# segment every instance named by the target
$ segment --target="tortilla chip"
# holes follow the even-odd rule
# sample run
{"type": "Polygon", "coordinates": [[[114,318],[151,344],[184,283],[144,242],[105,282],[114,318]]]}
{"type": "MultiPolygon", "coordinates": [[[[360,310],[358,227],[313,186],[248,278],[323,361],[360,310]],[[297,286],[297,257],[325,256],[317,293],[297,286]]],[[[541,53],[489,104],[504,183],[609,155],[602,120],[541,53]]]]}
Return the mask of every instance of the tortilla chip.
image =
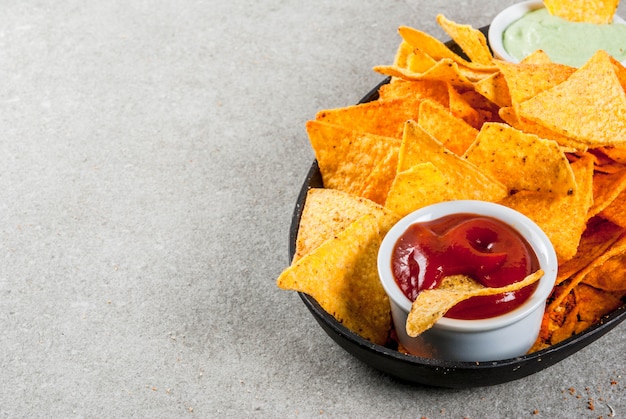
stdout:
{"type": "Polygon", "coordinates": [[[476,129],[479,129],[484,121],[478,111],[468,103],[464,96],[455,89],[451,84],[449,87],[449,108],[451,113],[458,118],[462,119],[468,124],[476,129]]]}
{"type": "Polygon", "coordinates": [[[324,187],[336,189],[358,196],[362,196],[369,199],[380,196],[381,182],[389,188],[395,176],[395,167],[390,167],[388,172],[384,172],[380,167],[389,167],[384,163],[392,160],[399,150],[400,140],[393,138],[349,130],[339,126],[319,121],[308,121],[306,126],[310,142],[314,150],[322,176],[324,187]],[[375,195],[371,197],[365,192],[374,181],[377,186],[374,191],[375,195]],[[379,179],[372,179],[370,174],[375,171],[379,174],[379,179]]]}
{"type": "Polygon", "coordinates": [[[497,72],[485,78],[474,83],[474,89],[479,93],[499,107],[506,107],[511,106],[511,96],[505,78],[501,72],[497,72]]]}
{"type": "Polygon", "coordinates": [[[603,218],[607,219],[623,228],[626,228],[626,191],[622,191],[616,198],[612,200],[610,204],[603,209],[598,215],[603,218]]]}
{"type": "Polygon", "coordinates": [[[605,261],[602,266],[599,266],[590,272],[582,279],[581,283],[589,285],[601,290],[610,291],[626,291],[626,278],[625,274],[626,270],[626,249],[624,254],[617,255],[605,261]]]}
{"type": "Polygon", "coordinates": [[[437,61],[419,49],[415,48],[409,56],[408,54],[406,68],[410,71],[414,73],[424,73],[437,65],[437,61]]]}
{"type": "Polygon", "coordinates": [[[556,141],[559,145],[565,149],[584,152],[588,150],[588,145],[579,142],[565,135],[553,131],[533,121],[528,120],[519,116],[513,107],[506,107],[504,108],[500,108],[499,115],[506,123],[519,130],[530,134],[534,134],[542,138],[556,141]]]}
{"type": "Polygon", "coordinates": [[[429,162],[425,162],[414,166],[407,170],[397,173],[396,177],[389,191],[385,205],[387,209],[401,216],[403,216],[423,207],[440,202],[458,199],[462,199],[461,193],[451,186],[449,181],[439,169],[429,162]]]}
{"type": "Polygon", "coordinates": [[[575,68],[564,65],[551,62],[547,64],[511,63],[503,61],[497,61],[497,64],[506,81],[511,98],[512,105],[515,106],[565,81],[575,72],[575,68]]]}
{"type": "Polygon", "coordinates": [[[544,3],[550,14],[554,15],[573,22],[582,22],[598,24],[606,24],[611,23],[620,0],[544,0],[544,3]]]}
{"type": "Polygon", "coordinates": [[[389,83],[382,85],[379,89],[379,101],[409,97],[432,100],[447,108],[449,101],[448,87],[447,83],[439,81],[428,80],[408,81],[398,79],[394,79],[389,83]]]}
{"type": "Polygon", "coordinates": [[[626,251],[626,236],[621,235],[605,252],[595,259],[588,265],[569,280],[563,283],[565,287],[559,287],[558,292],[553,292],[553,299],[548,306],[550,310],[559,305],[568,294],[585,279],[590,272],[599,267],[615,256],[623,255],[626,251]]]}
{"type": "Polygon", "coordinates": [[[522,132],[505,124],[497,123],[485,123],[481,129],[475,141],[463,156],[479,168],[506,185],[509,191],[527,191],[552,193],[560,196],[574,193],[576,186],[576,181],[568,160],[556,142],[540,138],[535,135],[522,132]]]}
{"type": "Polygon", "coordinates": [[[566,81],[519,104],[517,111],[520,116],[536,122],[556,132],[573,138],[592,147],[626,145],[626,94],[617,76],[609,55],[604,51],[598,51],[589,61],[571,75],[566,81]]]}
{"type": "Polygon", "coordinates": [[[398,29],[402,39],[415,47],[420,49],[437,61],[444,59],[448,59],[467,68],[487,72],[495,71],[496,67],[490,63],[486,65],[481,63],[468,61],[454,52],[442,42],[430,35],[422,31],[406,26],[402,26],[398,29]]]}
{"type": "Polygon", "coordinates": [[[472,62],[485,65],[489,67],[493,65],[493,56],[487,42],[486,38],[483,33],[469,25],[462,25],[449,20],[440,14],[436,18],[437,22],[460,47],[472,62]]]}
{"type": "Polygon", "coordinates": [[[605,315],[618,308],[624,304],[623,300],[624,292],[608,292],[583,284],[579,284],[573,291],[576,296],[578,311],[578,317],[579,323],[575,329],[575,333],[579,333],[596,323],[605,315]]]}
{"type": "Polygon", "coordinates": [[[494,288],[486,287],[466,275],[456,275],[445,277],[437,288],[429,289],[421,291],[413,303],[407,319],[406,331],[409,336],[415,337],[429,329],[453,307],[457,304],[473,297],[493,295],[517,291],[538,281],[544,274],[543,270],[539,270],[520,281],[501,287],[494,288]]]}
{"type": "Polygon", "coordinates": [[[589,217],[591,217],[598,214],[608,207],[618,197],[620,193],[626,190],[626,169],[612,173],[595,173],[593,180],[593,184],[594,202],[589,211],[589,217]]]}
{"type": "Polygon", "coordinates": [[[473,85],[471,80],[464,74],[457,63],[450,59],[445,59],[438,61],[436,65],[423,72],[414,72],[409,69],[393,66],[387,66],[383,65],[374,67],[373,70],[379,73],[409,81],[418,81],[422,80],[441,81],[457,86],[471,87],[473,85]]]}
{"type": "Polygon", "coordinates": [[[448,110],[442,106],[430,100],[427,100],[421,103],[418,122],[421,128],[444,145],[449,150],[460,156],[463,155],[470,145],[475,141],[478,131],[462,119],[455,116],[448,110]]]}
{"type": "Polygon", "coordinates": [[[552,243],[560,264],[574,257],[582,234],[586,227],[588,210],[592,204],[593,157],[588,154],[571,164],[577,186],[574,193],[556,198],[553,194],[522,191],[503,199],[500,203],[521,212],[535,222],[546,234],[552,243]]]}
{"type": "Polygon", "coordinates": [[[581,237],[575,256],[571,259],[559,265],[556,284],[560,284],[574,275],[587,266],[600,256],[609,248],[624,234],[625,230],[611,222],[597,217],[595,217],[588,222],[585,230],[581,237]]]}
{"type": "Polygon", "coordinates": [[[325,311],[332,315],[345,326],[362,337],[382,346],[387,342],[391,323],[390,307],[388,298],[379,279],[376,264],[378,249],[382,240],[378,223],[373,215],[366,215],[353,223],[343,231],[302,258],[283,271],[277,280],[278,288],[306,293],[316,300],[325,311]]]}
{"type": "Polygon", "coordinates": [[[598,149],[608,157],[618,163],[626,165],[626,147],[601,147],[598,149]]]}
{"type": "Polygon", "coordinates": [[[352,223],[363,216],[370,214],[375,216],[379,223],[381,234],[385,234],[399,219],[400,217],[372,201],[364,198],[355,196],[339,190],[322,188],[313,188],[308,191],[302,212],[297,236],[295,253],[293,261],[295,262],[347,228],[352,223]]]}
{"type": "Polygon", "coordinates": [[[349,130],[361,131],[381,136],[401,138],[405,120],[418,118],[419,106],[422,100],[421,96],[406,96],[401,98],[388,100],[377,100],[365,103],[339,108],[323,110],[318,112],[315,119],[319,121],[340,126],[349,130]]]}

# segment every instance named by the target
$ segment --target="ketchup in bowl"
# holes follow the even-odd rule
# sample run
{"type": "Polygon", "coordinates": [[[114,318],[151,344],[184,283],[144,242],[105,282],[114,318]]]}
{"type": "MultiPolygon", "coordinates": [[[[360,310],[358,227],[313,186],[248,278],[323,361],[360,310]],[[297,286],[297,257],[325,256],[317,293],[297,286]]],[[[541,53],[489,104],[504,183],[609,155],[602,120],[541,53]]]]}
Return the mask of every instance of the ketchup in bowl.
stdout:
{"type": "MultiPolygon", "coordinates": [[[[410,226],[398,239],[392,253],[392,272],[396,282],[406,297],[413,302],[422,290],[437,288],[445,276],[460,274],[468,275],[486,287],[502,287],[521,280],[538,269],[539,265],[537,258],[530,245],[515,229],[499,220],[488,216],[465,213],[448,215],[435,220],[415,223],[410,226]]],[[[490,296],[475,297],[460,303],[447,312],[446,317],[466,320],[490,318],[504,314],[518,307],[530,297],[537,285],[534,284],[517,291],[490,296]]]]}

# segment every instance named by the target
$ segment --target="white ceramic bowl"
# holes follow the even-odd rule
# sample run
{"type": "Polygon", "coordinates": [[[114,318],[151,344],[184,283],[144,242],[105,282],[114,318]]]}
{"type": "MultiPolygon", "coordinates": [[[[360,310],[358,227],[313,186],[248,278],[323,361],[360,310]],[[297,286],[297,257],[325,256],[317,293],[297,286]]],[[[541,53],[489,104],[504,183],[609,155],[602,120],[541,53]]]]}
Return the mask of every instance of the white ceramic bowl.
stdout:
{"type": "Polygon", "coordinates": [[[557,272],[557,259],[553,246],[543,231],[530,219],[518,212],[502,205],[482,201],[460,200],[435,204],[416,211],[401,219],[388,233],[381,244],[378,256],[378,271],[383,286],[390,299],[393,320],[399,342],[412,354],[425,357],[457,361],[492,361],[512,358],[526,354],[537,338],[545,308],[546,301],[555,283],[557,272]],[[510,225],[523,236],[533,249],[538,259],[540,268],[544,270],[544,275],[539,281],[535,292],[521,305],[508,313],[492,318],[476,320],[462,320],[443,317],[434,326],[417,337],[411,337],[406,334],[406,319],[413,303],[404,294],[394,279],[391,266],[392,251],[397,241],[410,225],[419,222],[434,220],[444,216],[457,213],[466,213],[489,216],[500,220],[510,225]]]}
{"type": "MultiPolygon", "coordinates": [[[[488,30],[488,41],[495,57],[508,62],[516,63],[520,61],[508,53],[504,47],[503,42],[503,35],[505,30],[513,23],[529,12],[545,7],[543,1],[539,0],[530,0],[515,4],[501,11],[492,21],[488,30]]],[[[615,14],[614,22],[626,24],[626,21],[615,14]]]]}

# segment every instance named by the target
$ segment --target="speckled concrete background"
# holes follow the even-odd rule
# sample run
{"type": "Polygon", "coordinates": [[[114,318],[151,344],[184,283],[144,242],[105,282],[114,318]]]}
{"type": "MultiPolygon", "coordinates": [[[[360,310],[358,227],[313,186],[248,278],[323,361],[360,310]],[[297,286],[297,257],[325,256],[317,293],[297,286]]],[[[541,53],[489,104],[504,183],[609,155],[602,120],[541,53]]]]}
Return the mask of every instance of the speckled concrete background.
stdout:
{"type": "Polygon", "coordinates": [[[397,26],[410,24],[447,41],[435,22],[436,13],[478,27],[487,25],[498,10],[514,2],[508,1],[258,1],[126,1],[86,2],[63,0],[52,3],[29,0],[3,3],[0,24],[0,177],[0,417],[425,417],[432,418],[547,417],[618,417],[626,414],[625,339],[622,327],[554,367],[522,380],[488,388],[452,391],[404,385],[368,367],[341,349],[320,329],[296,294],[277,290],[274,280],[288,263],[288,229],[294,203],[313,156],[303,126],[319,109],[353,104],[382,79],[371,67],[391,62],[398,42],[397,26]]]}

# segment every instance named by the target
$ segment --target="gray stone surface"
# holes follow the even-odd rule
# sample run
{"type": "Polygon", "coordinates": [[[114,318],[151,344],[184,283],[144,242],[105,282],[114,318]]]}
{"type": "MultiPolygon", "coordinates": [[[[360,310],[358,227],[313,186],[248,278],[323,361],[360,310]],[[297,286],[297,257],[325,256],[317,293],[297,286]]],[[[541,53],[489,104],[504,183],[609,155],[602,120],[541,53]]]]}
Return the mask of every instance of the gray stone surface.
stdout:
{"type": "Polygon", "coordinates": [[[290,217],[300,185],[313,158],[303,126],[320,109],[352,104],[382,79],[371,67],[390,63],[399,40],[396,27],[409,24],[447,40],[434,21],[437,13],[477,27],[487,25],[499,10],[513,1],[294,1],[74,1],[76,0],[2,2],[0,25],[0,261],[0,417],[404,417],[453,418],[524,417],[619,417],[626,414],[625,340],[623,326],[554,367],[522,380],[493,387],[452,391],[402,384],[370,368],[343,351],[319,328],[296,294],[277,290],[274,280],[288,264],[287,248],[290,217]]]}

